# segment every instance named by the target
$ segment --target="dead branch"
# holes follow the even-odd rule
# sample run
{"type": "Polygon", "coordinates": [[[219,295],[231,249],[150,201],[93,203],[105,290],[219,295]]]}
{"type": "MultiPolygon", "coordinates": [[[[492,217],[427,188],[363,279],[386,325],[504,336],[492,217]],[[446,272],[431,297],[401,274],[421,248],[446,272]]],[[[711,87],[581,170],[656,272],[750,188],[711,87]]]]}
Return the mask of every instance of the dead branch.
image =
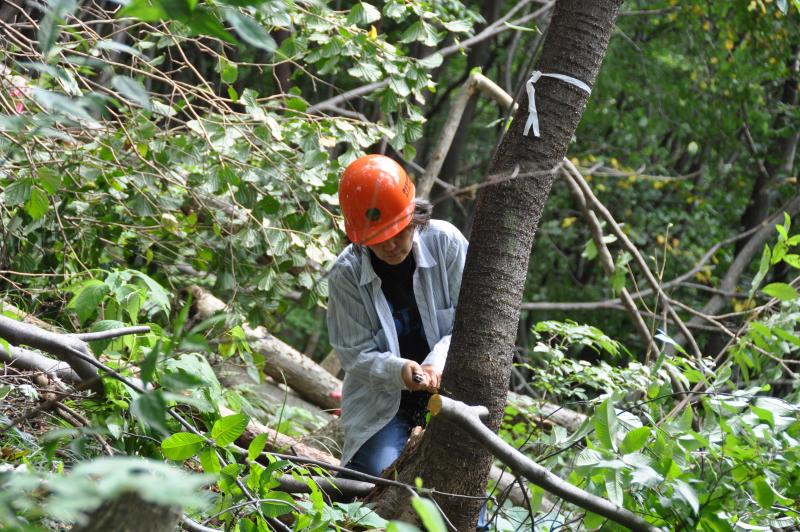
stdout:
{"type": "Polygon", "coordinates": [[[77,383],[82,381],[81,377],[65,362],[52,359],[32,350],[15,347],[11,347],[9,353],[0,345],[0,360],[10,366],[29,371],[38,371],[65,382],[72,383],[77,383]]]}
{"type": "MultiPolygon", "coordinates": [[[[607,245],[604,240],[601,225],[593,209],[588,207],[586,197],[573,176],[566,170],[562,170],[562,174],[575,201],[581,210],[589,226],[601,264],[607,275],[611,277],[615,271],[615,263],[607,245]]],[[[650,353],[658,353],[659,349],[652,336],[629,291],[624,286],[620,291],[623,306],[632,320],[637,331],[644,341],[648,348],[645,360],[647,360],[650,353]]]]}
{"type": "Polygon", "coordinates": [[[699,363],[699,368],[706,368],[702,361],[702,354],[694,337],[669,303],[669,298],[664,292],[660,283],[653,274],[638,249],[621,229],[609,211],[596,197],[582,175],[569,160],[565,158],[563,163],[581,189],[588,205],[605,219],[611,230],[617,237],[621,243],[633,256],[650,286],[663,302],[668,315],[672,317],[681,332],[685,340],[689,342],[693,354],[699,363]]]}
{"type": "Polygon", "coordinates": [[[483,424],[481,418],[488,415],[488,410],[482,406],[469,406],[461,402],[437,394],[431,397],[429,408],[433,416],[440,416],[457,424],[477,440],[497,458],[518,474],[551,493],[580,507],[603,516],[634,531],[655,532],[661,530],[634,513],[607,500],[585,491],[567,482],[531,460],[514,448],[483,424]]]}
{"type": "Polygon", "coordinates": [[[80,339],[72,336],[59,334],[45,330],[37,326],[16,321],[0,315],[0,336],[14,346],[26,345],[54,355],[66,363],[85,381],[93,381],[91,390],[102,397],[106,394],[101,381],[97,377],[97,367],[86,360],[88,359],[95,360],[89,348],[87,343],[80,339]]]}

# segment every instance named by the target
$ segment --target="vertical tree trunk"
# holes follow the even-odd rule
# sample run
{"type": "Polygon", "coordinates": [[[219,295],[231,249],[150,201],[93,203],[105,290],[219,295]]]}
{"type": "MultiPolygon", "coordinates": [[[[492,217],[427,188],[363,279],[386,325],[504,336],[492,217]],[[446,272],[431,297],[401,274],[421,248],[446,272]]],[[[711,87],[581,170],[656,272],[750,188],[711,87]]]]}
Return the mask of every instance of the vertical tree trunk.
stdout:
{"type": "Polygon", "coordinates": [[[181,508],[177,507],[159,505],[144,501],[136,493],[124,493],[117,498],[106,502],[96,510],[90,514],[88,522],[84,525],[73,528],[74,532],[105,532],[109,531],[126,532],[173,532],[182,513],[181,508]]]}
{"type": "MultiPolygon", "coordinates": [[[[488,181],[496,184],[484,188],[479,196],[449,355],[443,378],[443,392],[468,404],[486,406],[490,413],[487,425],[494,430],[498,429],[505,405],[520,306],[534,235],[559,164],[575,131],[588,99],[587,93],[563,81],[542,77],[536,85],[536,101],[541,127],[541,139],[522,135],[528,115],[527,97],[523,98],[512,124],[490,166],[488,181]]],[[[569,75],[593,87],[610,38],[621,0],[558,0],[538,66],[541,72],[569,75]]],[[[491,462],[491,456],[454,425],[434,418],[414,458],[400,473],[405,482],[421,476],[425,485],[441,491],[476,496],[483,495],[491,462]]],[[[437,496],[437,502],[458,530],[474,529],[482,500],[437,496]]],[[[404,518],[412,517],[403,511],[407,494],[395,491],[383,495],[378,507],[382,515],[404,518]]]]}
{"type": "MultiPolygon", "coordinates": [[[[762,223],[767,217],[774,197],[770,197],[770,187],[779,177],[791,175],[793,164],[798,143],[800,139],[800,131],[788,131],[772,142],[764,159],[763,163],[759,163],[759,168],[748,205],[741,217],[742,230],[748,230],[762,223]]],[[[800,46],[794,45],[791,49],[791,54],[788,65],[789,75],[785,81],[780,101],[789,111],[778,112],[772,129],[778,131],[787,127],[791,110],[798,105],[798,76],[800,72],[800,46]]],[[[740,241],[735,248],[737,253],[746,245],[746,241],[740,241]]]]}
{"type": "MultiPolygon", "coordinates": [[[[469,99],[460,123],[442,167],[439,177],[453,184],[460,164],[468,127],[474,118],[478,96],[474,96],[469,99]]],[[[472,47],[468,54],[466,68],[468,72],[477,67],[483,67],[488,61],[490,57],[490,49],[495,39],[486,39],[472,47]]],[[[496,0],[494,1],[484,1],[482,8],[482,15],[486,21],[485,25],[476,28],[476,33],[480,32],[484,27],[489,25],[499,18],[503,2],[496,0]]],[[[446,211],[452,212],[452,199],[435,206],[437,213],[446,211]]],[[[447,219],[452,218],[447,215],[447,219]]]]}

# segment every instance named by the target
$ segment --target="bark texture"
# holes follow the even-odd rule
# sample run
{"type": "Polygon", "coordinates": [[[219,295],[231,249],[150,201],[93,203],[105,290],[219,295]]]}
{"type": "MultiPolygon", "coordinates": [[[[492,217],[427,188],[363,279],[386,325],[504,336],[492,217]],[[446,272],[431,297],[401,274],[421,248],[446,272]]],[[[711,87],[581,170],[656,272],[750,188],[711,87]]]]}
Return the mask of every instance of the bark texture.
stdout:
{"type": "MultiPolygon", "coordinates": [[[[505,405],[524,283],[535,232],[557,170],[578,124],[589,96],[580,89],[558,80],[542,77],[536,85],[536,103],[540,120],[541,138],[527,137],[522,134],[528,114],[527,97],[522,103],[490,166],[488,181],[493,184],[484,188],[479,196],[448,360],[443,377],[443,392],[466,403],[486,406],[489,412],[488,426],[494,431],[498,429],[505,405]]],[[[620,0],[561,0],[557,3],[537,69],[543,72],[565,74],[593,86],[601,65],[620,5],[620,0]]],[[[433,419],[413,460],[402,472],[401,479],[413,482],[414,477],[421,476],[425,485],[441,491],[476,496],[484,493],[492,456],[450,422],[433,419]]],[[[474,529],[481,504],[481,499],[442,497],[436,500],[458,530],[474,529]]],[[[405,512],[407,495],[392,489],[379,504],[380,515],[412,519],[414,515],[405,512]]]]}
{"type": "Polygon", "coordinates": [[[76,532],[105,532],[109,531],[126,532],[173,532],[181,516],[182,512],[180,508],[159,505],[147,502],[134,493],[125,493],[117,498],[105,503],[89,515],[89,520],[85,525],[72,528],[76,532]]]}

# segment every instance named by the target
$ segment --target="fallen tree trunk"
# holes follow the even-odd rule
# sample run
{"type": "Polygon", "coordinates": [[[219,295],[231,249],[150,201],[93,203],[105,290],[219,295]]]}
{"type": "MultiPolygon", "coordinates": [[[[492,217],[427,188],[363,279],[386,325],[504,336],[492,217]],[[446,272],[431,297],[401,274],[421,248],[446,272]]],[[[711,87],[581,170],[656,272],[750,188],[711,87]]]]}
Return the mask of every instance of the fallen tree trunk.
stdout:
{"type": "MultiPolygon", "coordinates": [[[[242,324],[246,339],[252,349],[265,358],[264,372],[278,382],[286,384],[306,400],[324,409],[335,409],[339,407],[339,400],[331,396],[329,392],[341,390],[341,381],[323,369],[315,362],[281,340],[273,336],[263,327],[252,328],[247,324],[242,324]]],[[[224,303],[198,286],[192,286],[190,290],[196,303],[198,317],[204,320],[227,307],[224,303]]]]}
{"type": "Polygon", "coordinates": [[[25,345],[54,355],[66,363],[80,376],[83,381],[91,381],[89,388],[101,397],[105,395],[103,384],[98,375],[97,367],[87,360],[94,360],[94,356],[89,349],[87,343],[77,337],[51,332],[35,325],[19,322],[4,316],[0,315],[0,337],[14,346],[25,345]]]}
{"type": "Polygon", "coordinates": [[[634,513],[607,500],[585,491],[567,482],[526,457],[483,424],[481,417],[488,417],[488,409],[483,406],[469,406],[461,402],[437,394],[432,397],[429,403],[429,409],[434,416],[440,416],[456,424],[471,435],[498,459],[511,468],[514,472],[523,476],[533,483],[573,504],[607,518],[636,532],[655,532],[661,530],[634,513]]]}
{"type": "Polygon", "coordinates": [[[47,357],[37,352],[22,348],[12,347],[7,351],[0,345],[0,361],[4,362],[9,366],[23,370],[41,372],[49,376],[71,384],[76,384],[82,381],[81,377],[72,369],[68,363],[47,357]]]}

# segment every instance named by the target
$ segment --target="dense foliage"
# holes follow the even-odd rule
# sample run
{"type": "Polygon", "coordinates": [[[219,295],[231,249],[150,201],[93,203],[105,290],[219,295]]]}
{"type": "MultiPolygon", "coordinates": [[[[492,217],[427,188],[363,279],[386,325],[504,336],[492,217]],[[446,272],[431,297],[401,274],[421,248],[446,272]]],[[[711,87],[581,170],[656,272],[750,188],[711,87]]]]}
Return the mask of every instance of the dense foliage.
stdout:
{"type": "MultiPolygon", "coordinates": [[[[0,523],[13,529],[51,529],[86,518],[85,514],[124,490],[183,508],[189,516],[219,528],[244,531],[276,529],[280,517],[295,530],[364,529],[411,530],[411,525],[387,522],[360,502],[332,503],[311,476],[330,472],[266,453],[266,433],[243,448],[235,444],[252,418],[296,438],[324,426],[330,415],[264,399],[264,358],[247,344],[245,328],[261,325],[318,360],[327,352],[322,318],[327,292],[325,273],[343,244],[336,192],[340,170],[362,152],[384,150],[419,175],[460,86],[475,65],[514,95],[531,72],[531,53],[546,27],[547,2],[363,2],[224,0],[131,0],[123,5],[53,0],[29,13],[18,1],[0,7],[0,311],[15,319],[30,313],[66,331],[102,331],[146,323],[151,332],[90,343],[99,360],[129,382],[104,377],[105,399],[56,388],[6,364],[0,379],[0,523]],[[230,305],[211,319],[198,319],[189,286],[200,285],[230,305]],[[307,484],[308,495],[294,496],[279,489],[281,476],[307,484]],[[241,367],[244,381],[231,385],[218,375],[225,363],[241,367]],[[36,413],[36,403],[57,399],[63,406],[36,413]],[[458,44],[476,35],[483,38],[465,51],[458,44]],[[146,476],[141,461],[108,454],[150,458],[146,476]]],[[[800,523],[800,383],[797,231],[788,215],[748,259],[721,311],[697,326],[704,353],[695,357],[661,309],[667,303],[646,292],[639,297],[660,352],[649,353],[624,313],[590,303],[647,288],[629,253],[610,233],[602,239],[614,252],[615,274],[603,274],[592,234],[564,187],[555,187],[534,248],[525,300],[533,302],[521,325],[515,390],[587,415],[575,432],[543,421],[534,407],[508,405],[502,437],[565,479],[670,529],[722,531],[790,527],[800,523]]],[[[671,287],[670,296],[687,321],[702,308],[767,215],[781,210],[797,190],[799,3],[794,1],[712,2],[628,2],[569,156],[665,284],[687,271],[693,275],[671,287]]],[[[496,103],[480,98],[451,149],[462,157],[446,166],[433,196],[436,208],[467,230],[474,196],[506,114],[496,103]]],[[[519,506],[497,491],[488,507],[496,530],[615,529],[613,524],[529,487],[527,504],[519,506]]],[[[428,530],[447,530],[433,502],[421,496],[411,501],[428,530]]]]}

